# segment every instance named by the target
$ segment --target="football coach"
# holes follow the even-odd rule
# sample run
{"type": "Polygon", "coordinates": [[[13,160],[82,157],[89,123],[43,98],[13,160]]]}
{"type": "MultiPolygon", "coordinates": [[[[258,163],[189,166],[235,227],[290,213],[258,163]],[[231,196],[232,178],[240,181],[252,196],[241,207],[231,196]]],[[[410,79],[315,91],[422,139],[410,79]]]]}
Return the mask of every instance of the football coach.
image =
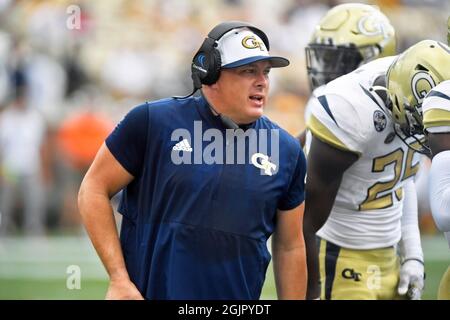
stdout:
{"type": "Polygon", "coordinates": [[[305,299],[307,277],[304,240],[302,230],[305,173],[306,161],[298,141],[262,114],[269,94],[269,73],[272,68],[285,67],[290,63],[286,58],[269,56],[269,40],[263,31],[245,22],[231,21],[219,24],[210,32],[193,58],[191,69],[195,92],[199,94],[147,102],[132,109],[116,127],[99,150],[80,187],[78,201],[81,216],[90,238],[110,277],[106,299],[259,299],[271,257],[267,247],[267,240],[272,234],[272,249],[275,283],[279,299],[305,299]],[[118,209],[123,218],[119,238],[110,199],[122,189],[121,201],[118,209]]]}

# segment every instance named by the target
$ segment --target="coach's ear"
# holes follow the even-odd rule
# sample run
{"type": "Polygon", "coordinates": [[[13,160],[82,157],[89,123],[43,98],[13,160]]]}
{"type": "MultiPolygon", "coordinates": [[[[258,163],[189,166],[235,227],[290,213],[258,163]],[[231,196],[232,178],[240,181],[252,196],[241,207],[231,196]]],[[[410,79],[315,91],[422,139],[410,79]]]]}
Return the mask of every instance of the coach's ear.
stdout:
{"type": "Polygon", "coordinates": [[[220,87],[220,82],[219,84],[220,78],[218,81],[211,85],[207,85],[207,87],[209,87],[213,90],[215,91],[219,89],[220,87]]]}
{"type": "Polygon", "coordinates": [[[202,91],[206,93],[206,94],[211,93],[217,93],[220,87],[217,82],[211,85],[207,85],[203,84],[202,87],[202,91]]]}

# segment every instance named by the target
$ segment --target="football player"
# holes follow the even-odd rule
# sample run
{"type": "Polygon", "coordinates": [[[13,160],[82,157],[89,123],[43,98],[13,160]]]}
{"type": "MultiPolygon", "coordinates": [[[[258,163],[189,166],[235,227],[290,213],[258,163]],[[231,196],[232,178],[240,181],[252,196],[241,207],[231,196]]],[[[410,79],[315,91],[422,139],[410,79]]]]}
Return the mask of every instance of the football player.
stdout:
{"type": "MultiPolygon", "coordinates": [[[[336,6],[329,10],[316,27],[309,44],[306,48],[306,60],[308,77],[313,97],[318,97],[323,89],[326,83],[352,71],[365,63],[378,58],[395,55],[396,49],[395,31],[388,19],[377,7],[365,4],[355,3],[347,3],[336,6]]],[[[306,134],[306,130],[298,136],[302,145],[304,145],[306,134]]],[[[305,113],[305,119],[309,118],[311,105],[308,102],[305,113]]]]}
{"type": "MultiPolygon", "coordinates": [[[[402,56],[381,58],[367,64],[348,74],[329,82],[318,97],[313,99],[308,127],[313,136],[309,147],[304,230],[308,259],[308,298],[319,298],[319,292],[322,299],[392,299],[401,298],[420,299],[424,281],[424,267],[417,213],[417,200],[413,178],[418,169],[417,151],[427,153],[423,146],[423,136],[420,131],[405,134],[398,122],[403,121],[396,109],[399,104],[405,102],[406,96],[387,94],[387,76],[402,65],[402,56]],[[316,234],[320,240],[316,245],[316,234]]],[[[449,47],[439,42],[427,40],[417,44],[410,49],[432,48],[432,59],[447,59],[449,47]]],[[[428,88],[417,87],[417,94],[421,95],[432,88],[430,84],[428,88]]],[[[416,69],[407,66],[411,72],[421,73],[421,64],[417,63],[416,69]]],[[[423,79],[418,76],[414,80],[424,86],[423,79]]],[[[392,80],[388,88],[397,92],[392,80]]],[[[439,66],[450,65],[450,61],[439,66]]]]}
{"type": "MultiPolygon", "coordinates": [[[[425,132],[432,160],[429,176],[429,195],[432,214],[438,228],[443,231],[450,245],[450,101],[450,48],[440,43],[432,42],[424,42],[411,48],[401,55],[390,71],[388,77],[388,87],[390,98],[393,102],[393,108],[394,119],[401,130],[407,137],[419,133],[425,132]]],[[[450,266],[442,278],[438,295],[438,299],[450,300],[450,266]]],[[[450,46],[450,31],[447,39],[450,46]]],[[[450,30],[450,17],[448,22],[450,30]]]]}

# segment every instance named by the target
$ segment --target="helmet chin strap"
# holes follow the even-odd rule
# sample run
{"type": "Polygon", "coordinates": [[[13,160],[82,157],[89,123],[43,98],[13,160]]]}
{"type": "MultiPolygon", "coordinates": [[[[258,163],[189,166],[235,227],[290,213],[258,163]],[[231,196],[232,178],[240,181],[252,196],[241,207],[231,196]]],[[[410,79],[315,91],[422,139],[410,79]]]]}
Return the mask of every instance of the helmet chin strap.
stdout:
{"type": "Polygon", "coordinates": [[[373,85],[370,89],[370,91],[375,91],[376,95],[382,100],[389,111],[392,112],[392,102],[390,98],[389,97],[389,91],[385,86],[379,85],[373,85]]]}
{"type": "Polygon", "coordinates": [[[375,92],[375,96],[379,98],[384,104],[390,112],[392,112],[392,108],[391,103],[389,97],[389,92],[387,88],[383,86],[379,85],[374,85],[370,87],[369,91],[374,92],[375,92]],[[380,94],[379,91],[382,91],[380,94]]]}
{"type": "Polygon", "coordinates": [[[389,92],[387,88],[382,86],[376,85],[375,85],[371,87],[373,90],[378,91],[382,91],[389,92]]]}
{"type": "Polygon", "coordinates": [[[429,157],[430,157],[432,153],[430,148],[422,141],[414,135],[411,135],[407,136],[400,128],[400,130],[404,134],[399,133],[397,125],[394,125],[394,131],[396,136],[399,137],[402,142],[411,149],[417,152],[425,155],[429,157]],[[421,148],[416,148],[410,144],[405,141],[410,137],[411,137],[419,144],[421,148]]]}

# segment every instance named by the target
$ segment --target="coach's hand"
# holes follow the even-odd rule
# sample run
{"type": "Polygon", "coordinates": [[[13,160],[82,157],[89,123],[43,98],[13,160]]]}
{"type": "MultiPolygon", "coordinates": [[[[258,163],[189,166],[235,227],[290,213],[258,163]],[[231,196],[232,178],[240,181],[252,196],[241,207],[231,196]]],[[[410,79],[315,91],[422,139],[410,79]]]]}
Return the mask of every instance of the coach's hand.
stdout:
{"type": "Polygon", "coordinates": [[[400,271],[400,279],[398,287],[398,293],[402,296],[406,295],[407,298],[411,300],[420,300],[424,286],[424,266],[422,262],[417,260],[406,260],[402,265],[400,271]]]}
{"type": "Polygon", "coordinates": [[[128,279],[122,279],[118,280],[111,280],[105,299],[108,300],[145,300],[141,294],[136,287],[133,282],[128,279]]]}

